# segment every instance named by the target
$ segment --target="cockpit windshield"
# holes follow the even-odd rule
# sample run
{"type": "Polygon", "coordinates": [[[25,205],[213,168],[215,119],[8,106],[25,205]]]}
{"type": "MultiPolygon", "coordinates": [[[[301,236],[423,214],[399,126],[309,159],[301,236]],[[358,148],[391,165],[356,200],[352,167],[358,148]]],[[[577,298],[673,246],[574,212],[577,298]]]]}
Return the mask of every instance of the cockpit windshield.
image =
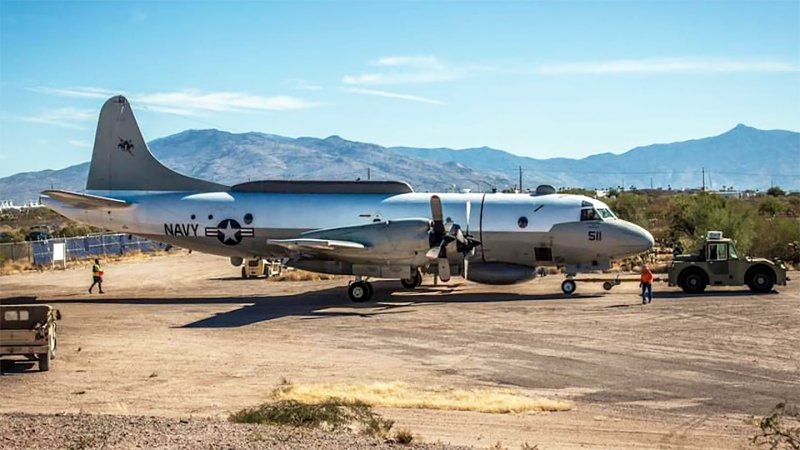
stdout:
{"type": "Polygon", "coordinates": [[[611,219],[615,218],[615,215],[607,208],[605,208],[585,207],[581,209],[580,221],[595,221],[611,219]]]}
{"type": "Polygon", "coordinates": [[[611,211],[610,209],[606,208],[599,208],[598,211],[603,220],[615,218],[615,216],[611,211]]]}
{"type": "Polygon", "coordinates": [[[583,208],[581,210],[580,221],[592,221],[601,220],[597,212],[594,208],[583,208]]]}

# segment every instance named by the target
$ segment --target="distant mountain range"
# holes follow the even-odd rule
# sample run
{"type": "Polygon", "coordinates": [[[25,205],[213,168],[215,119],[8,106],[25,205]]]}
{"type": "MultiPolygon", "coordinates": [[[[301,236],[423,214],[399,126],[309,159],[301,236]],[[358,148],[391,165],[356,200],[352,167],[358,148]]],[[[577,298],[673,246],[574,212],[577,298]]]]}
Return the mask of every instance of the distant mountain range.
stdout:
{"type": "MultiPolygon", "coordinates": [[[[491,185],[500,189],[517,186],[518,170],[522,166],[523,188],[528,189],[540,184],[551,184],[557,187],[605,188],[618,186],[692,188],[702,185],[701,170],[705,169],[707,187],[717,189],[723,187],[764,189],[773,184],[795,190],[800,189],[800,133],[781,130],[760,130],[740,124],[721,135],[688,141],[639,147],[621,154],[602,153],[581,159],[558,158],[538,159],[518,156],[504,151],[485,147],[468,149],[389,147],[345,140],[335,135],[324,139],[305,137],[291,138],[256,132],[236,134],[215,130],[190,130],[151,141],[149,145],[154,154],[167,166],[185,174],[226,184],[263,179],[324,179],[351,180],[406,180],[416,191],[443,191],[455,189],[487,190],[491,185]]],[[[84,190],[88,162],[63,169],[21,173],[0,179],[0,199],[21,203],[38,197],[40,191],[52,187],[71,190],[84,190]]]]}

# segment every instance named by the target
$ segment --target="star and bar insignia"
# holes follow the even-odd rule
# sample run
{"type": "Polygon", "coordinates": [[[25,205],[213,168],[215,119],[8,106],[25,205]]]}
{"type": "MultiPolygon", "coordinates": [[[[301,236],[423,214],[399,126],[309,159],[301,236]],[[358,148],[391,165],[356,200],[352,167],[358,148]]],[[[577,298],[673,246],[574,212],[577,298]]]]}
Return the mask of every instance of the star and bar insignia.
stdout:
{"type": "Polygon", "coordinates": [[[254,237],[254,228],[250,227],[242,227],[236,220],[230,219],[225,219],[219,223],[217,227],[205,227],[205,237],[215,237],[222,243],[226,245],[236,245],[240,243],[244,237],[254,237]]]}

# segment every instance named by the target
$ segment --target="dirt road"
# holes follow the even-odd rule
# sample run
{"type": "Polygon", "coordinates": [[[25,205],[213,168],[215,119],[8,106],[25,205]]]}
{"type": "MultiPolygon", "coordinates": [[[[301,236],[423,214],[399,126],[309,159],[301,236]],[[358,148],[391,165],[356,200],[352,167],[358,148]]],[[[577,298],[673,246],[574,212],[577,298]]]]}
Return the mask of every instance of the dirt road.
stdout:
{"type": "Polygon", "coordinates": [[[559,292],[560,276],[551,276],[518,286],[489,287],[461,281],[433,288],[429,281],[416,291],[401,291],[398,282],[376,282],[376,302],[360,305],[350,303],[344,290],[346,280],[311,282],[268,282],[262,279],[241,280],[224,258],[193,254],[106,265],[105,296],[87,294],[90,275],[86,269],[0,276],[0,296],[4,302],[32,300],[50,302],[62,311],[58,359],[50,373],[16,370],[0,378],[0,412],[53,413],[60,412],[224,418],[229,412],[260,403],[283,378],[296,383],[334,382],[361,383],[402,381],[412,385],[463,388],[508,386],[527,394],[574,401],[575,409],[566,412],[513,414],[397,409],[385,409],[380,412],[427,439],[485,447],[497,441],[515,449],[524,441],[542,448],[745,448],[756,429],[752,416],[765,415],[779,400],[800,401],[800,291],[796,281],[779,288],[780,294],[755,296],[744,290],[727,290],[699,297],[688,297],[657,283],[654,304],[640,305],[635,283],[624,283],[607,294],[598,283],[579,283],[577,296],[565,299],[559,292]]]}

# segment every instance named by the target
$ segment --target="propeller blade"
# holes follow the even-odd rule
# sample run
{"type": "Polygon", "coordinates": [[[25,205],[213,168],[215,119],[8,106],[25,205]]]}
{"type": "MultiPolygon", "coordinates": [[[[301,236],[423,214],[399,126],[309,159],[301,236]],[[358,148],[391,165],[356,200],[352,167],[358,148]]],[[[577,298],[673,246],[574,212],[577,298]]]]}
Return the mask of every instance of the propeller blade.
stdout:
{"type": "Polygon", "coordinates": [[[446,231],[444,227],[442,207],[440,198],[435,195],[431,197],[431,209],[432,217],[434,225],[433,227],[434,233],[440,236],[444,234],[446,231]]]}
{"type": "Polygon", "coordinates": [[[445,258],[439,258],[438,263],[438,274],[440,279],[444,282],[450,281],[450,266],[449,261],[445,258]]]}
{"type": "Polygon", "coordinates": [[[465,257],[464,260],[463,272],[463,276],[465,280],[468,280],[468,275],[469,261],[467,257],[465,257]]]}
{"type": "Polygon", "coordinates": [[[467,199],[466,206],[466,217],[465,224],[466,234],[469,235],[470,225],[471,205],[471,201],[467,199]]]}

